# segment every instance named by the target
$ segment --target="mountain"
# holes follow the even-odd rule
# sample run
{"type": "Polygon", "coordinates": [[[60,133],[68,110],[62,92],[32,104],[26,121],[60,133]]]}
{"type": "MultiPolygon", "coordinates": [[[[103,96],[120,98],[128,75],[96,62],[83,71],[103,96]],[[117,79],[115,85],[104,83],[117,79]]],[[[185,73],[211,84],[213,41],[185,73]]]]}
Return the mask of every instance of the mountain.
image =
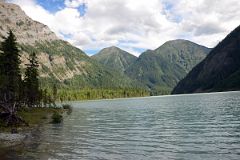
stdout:
{"type": "MultiPolygon", "coordinates": [[[[20,7],[14,4],[6,3],[0,1],[0,37],[7,36],[8,31],[11,29],[16,36],[21,52],[22,70],[24,70],[25,66],[24,64],[28,63],[28,59],[29,53],[34,52],[38,55],[39,67],[41,82],[45,85],[56,83],[64,87],[77,88],[83,88],[87,87],[94,88],[103,88],[126,87],[133,86],[132,81],[126,76],[110,69],[108,69],[96,61],[87,56],[84,52],[77,48],[73,46],[69,43],[60,39],[45,25],[31,19],[22,11],[20,7]]],[[[0,40],[1,41],[4,39],[0,38],[0,40]]]]}
{"type": "Polygon", "coordinates": [[[131,78],[137,80],[146,85],[152,90],[153,94],[164,94],[169,93],[176,84],[197,64],[206,57],[210,50],[210,49],[205,47],[186,40],[175,40],[171,41],[168,41],[158,48],[154,50],[149,50],[140,55],[140,57],[124,72],[131,78]]]}
{"type": "Polygon", "coordinates": [[[236,90],[240,90],[240,26],[234,30],[221,42],[214,48],[204,60],[195,67],[192,70],[184,79],[179,82],[172,92],[173,94],[188,93],[204,92],[223,91],[236,90]]]}
{"type": "Polygon", "coordinates": [[[23,72],[28,61],[29,53],[34,52],[36,53],[38,58],[41,83],[45,86],[50,86],[54,83],[59,85],[60,87],[73,89],[86,88],[105,88],[109,89],[114,88],[143,88],[146,86],[151,90],[153,94],[167,93],[197,64],[206,57],[210,49],[185,40],[176,40],[167,42],[155,50],[149,50],[145,52],[138,58],[116,47],[111,47],[101,50],[97,55],[90,57],[86,55],[83,51],[73,46],[69,43],[60,39],[45,25],[31,19],[23,12],[19,6],[12,4],[0,1],[0,42],[3,36],[7,36],[7,32],[11,29],[16,36],[21,52],[22,70],[23,72]]]}
{"type": "Polygon", "coordinates": [[[111,47],[105,48],[103,49],[98,53],[92,56],[92,57],[100,63],[106,66],[119,71],[123,73],[133,62],[137,60],[137,57],[136,57],[129,53],[120,49],[120,48],[113,46],[111,47]]]}

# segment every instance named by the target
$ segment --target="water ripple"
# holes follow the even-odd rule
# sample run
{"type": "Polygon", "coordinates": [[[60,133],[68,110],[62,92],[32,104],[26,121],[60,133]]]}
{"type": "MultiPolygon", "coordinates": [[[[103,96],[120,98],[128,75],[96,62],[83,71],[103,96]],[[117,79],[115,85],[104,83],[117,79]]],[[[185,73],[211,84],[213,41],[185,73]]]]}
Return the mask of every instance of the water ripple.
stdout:
{"type": "Polygon", "coordinates": [[[109,160],[116,160],[127,159],[131,160],[140,159],[146,160],[171,159],[179,159],[200,160],[204,159],[215,160],[238,160],[240,157],[240,92],[230,92],[228,93],[219,93],[158,97],[120,100],[111,100],[83,102],[73,102],[74,110],[70,116],[64,118],[64,125],[48,125],[43,127],[41,135],[34,148],[27,148],[26,154],[17,155],[17,159],[39,159],[64,159],[68,160],[72,159],[109,160]]]}

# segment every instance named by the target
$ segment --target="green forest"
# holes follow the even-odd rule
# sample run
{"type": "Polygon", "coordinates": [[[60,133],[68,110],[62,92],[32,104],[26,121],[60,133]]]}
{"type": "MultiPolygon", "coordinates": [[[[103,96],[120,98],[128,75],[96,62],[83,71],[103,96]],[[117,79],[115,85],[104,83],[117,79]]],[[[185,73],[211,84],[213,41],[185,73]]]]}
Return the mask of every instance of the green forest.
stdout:
{"type": "Polygon", "coordinates": [[[85,100],[104,99],[121,98],[134,97],[138,97],[149,96],[149,92],[145,91],[147,90],[139,89],[130,89],[126,88],[124,89],[118,88],[120,89],[88,89],[72,90],[62,89],[58,90],[57,98],[57,101],[63,101],[68,100],[66,101],[81,100],[85,100]]]}

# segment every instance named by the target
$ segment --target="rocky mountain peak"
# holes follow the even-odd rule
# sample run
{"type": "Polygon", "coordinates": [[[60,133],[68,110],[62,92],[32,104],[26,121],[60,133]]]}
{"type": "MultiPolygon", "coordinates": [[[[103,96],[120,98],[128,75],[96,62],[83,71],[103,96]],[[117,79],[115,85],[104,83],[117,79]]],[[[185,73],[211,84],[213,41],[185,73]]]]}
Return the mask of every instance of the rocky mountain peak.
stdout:
{"type": "Polygon", "coordinates": [[[0,37],[7,36],[7,31],[12,30],[16,36],[19,43],[24,44],[32,45],[40,41],[51,41],[56,40],[58,39],[56,35],[45,25],[36,21],[35,21],[28,17],[22,9],[18,6],[14,4],[9,3],[5,3],[4,0],[0,0],[0,37]]]}

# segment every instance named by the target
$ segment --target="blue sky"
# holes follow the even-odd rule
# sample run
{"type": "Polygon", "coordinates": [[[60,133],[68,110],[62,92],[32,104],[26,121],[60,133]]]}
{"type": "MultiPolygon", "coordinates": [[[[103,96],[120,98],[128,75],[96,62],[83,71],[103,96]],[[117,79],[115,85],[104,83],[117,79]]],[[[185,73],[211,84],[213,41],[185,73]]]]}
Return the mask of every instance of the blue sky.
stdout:
{"type": "Polygon", "coordinates": [[[54,13],[64,8],[65,7],[64,0],[38,0],[37,3],[43,7],[45,9],[51,12],[52,13],[54,13]]]}
{"type": "Polygon", "coordinates": [[[137,56],[144,51],[148,49],[155,49],[167,41],[175,39],[186,39],[208,47],[213,47],[231,31],[240,24],[240,12],[239,8],[240,4],[240,0],[200,0],[196,1],[190,0],[104,0],[7,0],[13,3],[18,4],[25,12],[29,16],[33,19],[45,24],[61,38],[66,40],[75,46],[83,50],[90,55],[94,54],[103,48],[111,46],[117,46],[137,56]]]}
{"type": "MultiPolygon", "coordinates": [[[[65,8],[66,7],[65,2],[65,0],[38,0],[36,1],[37,3],[38,4],[48,11],[54,14],[55,13],[65,8]]],[[[81,3],[83,4],[80,4],[77,8],[81,15],[81,16],[85,16],[84,15],[86,12],[87,7],[85,3],[81,3]]]]}

